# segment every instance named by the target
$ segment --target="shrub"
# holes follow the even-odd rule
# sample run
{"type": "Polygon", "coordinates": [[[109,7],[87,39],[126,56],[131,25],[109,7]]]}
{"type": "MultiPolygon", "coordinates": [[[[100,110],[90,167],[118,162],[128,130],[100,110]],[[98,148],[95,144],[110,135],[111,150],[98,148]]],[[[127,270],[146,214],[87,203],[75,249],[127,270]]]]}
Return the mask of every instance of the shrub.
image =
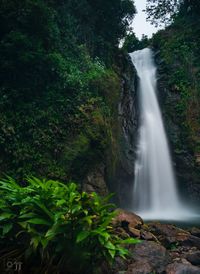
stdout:
{"type": "Polygon", "coordinates": [[[0,201],[0,234],[1,258],[13,258],[24,261],[29,273],[92,273],[94,268],[102,261],[110,262],[117,256],[125,257],[129,252],[122,246],[126,243],[136,243],[138,240],[132,239],[121,240],[116,234],[112,226],[112,220],[115,214],[112,210],[114,206],[108,203],[109,196],[103,199],[94,193],[88,194],[85,192],[80,193],[77,189],[76,184],[72,183],[66,185],[57,181],[49,180],[40,180],[36,178],[31,178],[27,179],[24,186],[18,184],[11,177],[6,180],[0,181],[0,193],[2,198],[0,201]],[[37,265],[36,270],[32,265],[37,265]]]}

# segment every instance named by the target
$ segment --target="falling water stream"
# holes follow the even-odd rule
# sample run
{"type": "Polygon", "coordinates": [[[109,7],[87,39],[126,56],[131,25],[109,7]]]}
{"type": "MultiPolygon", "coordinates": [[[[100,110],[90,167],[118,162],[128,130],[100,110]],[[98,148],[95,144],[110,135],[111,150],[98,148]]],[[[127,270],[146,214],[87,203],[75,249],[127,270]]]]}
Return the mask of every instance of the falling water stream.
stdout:
{"type": "Polygon", "coordinates": [[[130,54],[133,63],[137,71],[139,79],[138,92],[139,96],[140,124],[138,138],[138,144],[137,157],[135,165],[135,177],[133,199],[133,210],[145,219],[172,219],[170,220],[184,219],[188,214],[187,210],[184,210],[179,198],[176,186],[176,182],[174,174],[166,135],[157,97],[156,78],[156,67],[154,63],[152,51],[148,48],[134,52],[130,54]]]}

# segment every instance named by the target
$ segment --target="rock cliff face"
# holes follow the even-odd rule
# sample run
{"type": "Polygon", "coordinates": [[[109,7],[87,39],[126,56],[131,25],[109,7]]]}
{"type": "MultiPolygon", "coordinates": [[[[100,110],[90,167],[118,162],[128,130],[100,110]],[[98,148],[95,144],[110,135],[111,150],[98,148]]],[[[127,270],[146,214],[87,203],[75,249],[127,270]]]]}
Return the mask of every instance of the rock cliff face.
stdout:
{"type": "Polygon", "coordinates": [[[138,123],[137,98],[136,89],[137,91],[137,75],[135,69],[129,56],[128,55],[122,59],[120,66],[121,68],[121,77],[122,81],[121,88],[121,98],[119,104],[119,124],[121,133],[119,143],[119,155],[117,160],[117,164],[112,178],[110,186],[112,191],[116,193],[119,205],[124,208],[130,206],[132,201],[132,192],[134,176],[134,163],[136,155],[136,135],[138,123]]]}
{"type": "Polygon", "coordinates": [[[103,163],[99,165],[93,170],[88,174],[83,183],[83,191],[85,191],[89,193],[95,192],[102,196],[104,196],[108,195],[108,188],[105,179],[105,166],[103,163]]]}
{"type": "Polygon", "coordinates": [[[89,172],[82,186],[84,191],[90,192],[95,191],[104,197],[108,192],[112,192],[116,194],[114,197],[114,202],[124,208],[130,206],[132,199],[132,191],[134,176],[134,165],[136,150],[136,137],[138,116],[136,87],[137,83],[137,75],[129,55],[122,54],[118,60],[118,66],[120,69],[119,76],[121,80],[121,89],[120,98],[118,106],[118,132],[114,132],[114,137],[117,141],[116,147],[117,146],[115,155],[108,155],[104,162],[89,172]]]}
{"type": "Polygon", "coordinates": [[[198,203],[200,199],[200,166],[198,162],[198,158],[194,155],[189,146],[187,140],[184,136],[183,122],[179,120],[176,111],[176,106],[180,99],[180,94],[174,90],[170,89],[167,84],[168,80],[166,76],[166,68],[160,57],[159,50],[155,54],[155,58],[158,68],[158,81],[159,97],[164,120],[165,126],[167,132],[172,153],[172,157],[180,192],[183,199],[194,204],[198,203]]]}

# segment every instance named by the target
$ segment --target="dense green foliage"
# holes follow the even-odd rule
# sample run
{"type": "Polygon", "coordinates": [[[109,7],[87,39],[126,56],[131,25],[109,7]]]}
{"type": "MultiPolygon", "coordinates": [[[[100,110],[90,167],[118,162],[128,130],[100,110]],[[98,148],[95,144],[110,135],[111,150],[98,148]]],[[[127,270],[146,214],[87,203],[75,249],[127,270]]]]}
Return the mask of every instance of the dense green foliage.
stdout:
{"type": "MultiPolygon", "coordinates": [[[[179,15],[176,19],[173,25],[155,35],[153,39],[154,47],[160,50],[160,55],[163,62],[162,66],[164,70],[168,88],[170,90],[175,101],[173,105],[168,105],[168,112],[172,118],[173,121],[181,127],[181,135],[180,144],[187,144],[193,153],[197,155],[200,153],[200,142],[199,138],[200,130],[200,55],[199,51],[200,35],[200,21],[198,16],[194,13],[184,15],[179,15]]],[[[181,147],[177,147],[177,152],[180,148],[181,147]]]]}
{"type": "Polygon", "coordinates": [[[147,36],[145,35],[144,34],[140,40],[136,37],[134,32],[131,32],[126,35],[123,45],[123,50],[129,53],[134,52],[134,51],[144,49],[144,48],[149,46],[149,40],[147,36]]]}
{"type": "Polygon", "coordinates": [[[108,203],[109,197],[102,199],[95,193],[90,194],[78,192],[76,185],[72,183],[66,185],[56,181],[48,180],[41,180],[34,178],[26,180],[25,186],[21,186],[10,178],[8,180],[0,181],[0,195],[5,198],[0,201],[0,234],[1,266],[2,268],[2,259],[17,259],[24,262],[23,271],[27,268],[27,273],[92,273],[94,266],[96,271],[99,263],[106,261],[110,262],[117,256],[125,257],[129,252],[123,247],[124,244],[137,243],[138,241],[134,239],[127,239],[123,240],[118,237],[112,225],[112,220],[116,213],[108,210],[113,209],[113,205],[108,203]]]}
{"type": "Polygon", "coordinates": [[[128,0],[106,1],[100,0],[96,1],[82,0],[77,1],[47,0],[0,0],[0,7],[0,127],[0,174],[6,173],[19,178],[29,175],[41,175],[53,178],[59,178],[63,180],[72,178],[80,181],[92,166],[106,158],[106,150],[110,156],[116,144],[117,132],[116,117],[120,83],[119,76],[112,68],[119,41],[126,33],[129,21],[134,17],[135,9],[132,1],[128,0]]]}
{"type": "Polygon", "coordinates": [[[1,39],[10,34],[22,34],[29,39],[29,45],[32,44],[34,51],[39,48],[44,50],[58,49],[66,52],[66,48],[73,53],[72,45],[77,44],[86,44],[88,49],[95,54],[105,57],[106,51],[110,54],[114,47],[118,45],[120,39],[124,37],[129,27],[130,20],[133,19],[135,12],[134,2],[130,0],[98,0],[94,1],[88,0],[64,0],[66,1],[58,0],[23,0],[19,1],[11,0],[1,0],[0,4],[1,10],[0,14],[1,30],[1,39]]]}

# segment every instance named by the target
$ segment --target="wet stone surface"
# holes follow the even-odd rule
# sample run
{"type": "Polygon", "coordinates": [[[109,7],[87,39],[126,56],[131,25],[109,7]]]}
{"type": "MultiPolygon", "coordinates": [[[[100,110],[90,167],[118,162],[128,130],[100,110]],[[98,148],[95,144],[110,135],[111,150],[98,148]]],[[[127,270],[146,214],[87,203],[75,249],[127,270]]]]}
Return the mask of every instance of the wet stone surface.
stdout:
{"type": "Polygon", "coordinates": [[[118,214],[113,223],[114,227],[119,235],[126,237],[127,235],[141,240],[141,243],[134,245],[130,245],[129,249],[131,256],[127,261],[117,259],[110,273],[115,274],[190,274],[200,274],[200,229],[194,227],[188,230],[183,229],[170,224],[162,224],[158,222],[152,222],[145,225],[141,218],[135,214],[124,210],[118,210],[118,214]]]}

